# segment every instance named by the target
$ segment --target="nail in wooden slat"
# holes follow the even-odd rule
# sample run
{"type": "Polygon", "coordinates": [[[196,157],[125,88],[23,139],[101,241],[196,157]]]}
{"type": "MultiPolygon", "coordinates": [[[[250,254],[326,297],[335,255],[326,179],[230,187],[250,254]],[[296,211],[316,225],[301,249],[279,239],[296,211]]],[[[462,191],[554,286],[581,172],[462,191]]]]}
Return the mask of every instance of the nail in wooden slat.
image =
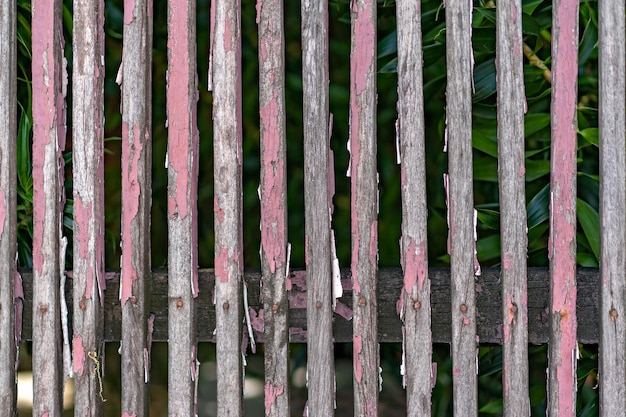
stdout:
{"type": "Polygon", "coordinates": [[[169,0],[168,5],[168,62],[167,95],[168,145],[167,153],[168,185],[168,342],[168,415],[197,415],[197,394],[198,374],[195,305],[195,298],[198,294],[197,209],[197,182],[199,158],[197,120],[196,28],[196,0],[184,2],[169,0]]]}
{"type": "Polygon", "coordinates": [[[82,0],[74,2],[73,61],[72,87],[73,101],[73,172],[81,174],[73,176],[74,208],[74,219],[73,308],[72,365],[75,383],[75,394],[74,407],[90,416],[101,416],[103,412],[102,376],[101,371],[103,348],[103,317],[102,310],[105,284],[104,259],[104,87],[104,2],[100,0],[82,0]]]}
{"type": "Polygon", "coordinates": [[[122,366],[122,416],[142,417],[148,414],[148,398],[147,381],[149,377],[149,344],[148,317],[150,296],[148,280],[150,276],[151,259],[150,252],[150,224],[152,151],[151,146],[151,116],[152,12],[152,2],[148,0],[125,1],[124,14],[122,76],[122,238],[122,277],[120,287],[120,302],[122,306],[122,339],[121,344],[122,366]]]}
{"type": "Polygon", "coordinates": [[[259,38],[259,90],[261,157],[261,177],[259,190],[261,202],[261,260],[263,281],[261,298],[263,303],[264,322],[265,388],[265,415],[290,417],[288,300],[286,283],[288,270],[287,247],[287,197],[286,170],[285,83],[283,1],[258,1],[257,6],[257,19],[259,38]]]}
{"type": "Polygon", "coordinates": [[[402,0],[397,2],[396,11],[397,20],[398,68],[398,113],[397,130],[401,168],[402,216],[401,261],[403,268],[403,284],[400,297],[401,307],[399,313],[403,321],[404,382],[407,392],[407,416],[431,416],[432,345],[430,287],[430,279],[428,274],[427,235],[427,215],[424,125],[424,113],[422,52],[421,9],[420,2],[402,0]]]}
{"type": "Polygon", "coordinates": [[[14,280],[20,280],[15,269],[16,257],[16,194],[17,175],[16,170],[17,152],[16,148],[17,128],[17,76],[16,3],[11,0],[1,0],[0,5],[0,60],[3,64],[3,68],[0,72],[0,307],[0,361],[3,365],[0,369],[0,409],[9,416],[16,415],[16,399],[17,391],[15,369],[16,359],[16,310],[20,301],[15,302],[14,280]]]}
{"type": "Polygon", "coordinates": [[[477,412],[477,398],[476,317],[474,284],[475,268],[475,235],[473,197],[472,144],[472,111],[473,61],[471,37],[472,3],[466,0],[446,1],[446,51],[447,75],[446,104],[449,182],[448,191],[449,251],[451,256],[452,342],[453,380],[453,405],[454,415],[476,416],[477,412]]]}
{"type": "Polygon", "coordinates": [[[530,409],[528,370],[528,320],[526,263],[527,253],[527,227],[525,197],[524,115],[525,107],[522,42],[522,5],[520,0],[500,0],[497,5],[497,50],[496,55],[498,107],[498,161],[501,238],[502,315],[503,337],[503,399],[505,416],[517,416],[526,415],[530,409]]]}
{"type": "Polygon", "coordinates": [[[327,170],[329,166],[328,130],[329,122],[328,21],[328,2],[325,0],[316,2],[301,2],[302,31],[304,155],[305,209],[305,262],[307,266],[307,319],[308,333],[316,336],[308,344],[307,374],[308,378],[308,416],[323,416],[334,415],[334,368],[332,326],[331,255],[331,228],[329,211],[327,170]]]}
{"type": "Polygon", "coordinates": [[[215,268],[216,274],[215,291],[216,313],[217,394],[218,415],[242,416],[242,355],[241,348],[242,326],[242,283],[243,275],[242,230],[242,143],[241,52],[240,1],[216,0],[214,8],[214,36],[211,41],[212,59],[214,137],[214,182],[215,196],[214,204],[215,226],[215,268]]]}
{"type": "Polygon", "coordinates": [[[351,18],[352,22],[350,66],[350,139],[351,213],[352,248],[351,265],[353,288],[353,320],[354,410],[355,415],[364,416],[374,416],[378,414],[379,370],[379,359],[377,329],[376,282],[378,254],[378,197],[376,123],[376,1],[366,0],[352,1],[351,18]]]}
{"type": "Polygon", "coordinates": [[[577,380],[576,375],[577,353],[576,334],[577,330],[576,307],[576,178],[577,168],[576,164],[578,44],[578,0],[556,0],[553,5],[552,68],[551,133],[552,140],[551,151],[551,169],[550,230],[548,250],[551,276],[549,317],[551,326],[548,359],[548,415],[571,416],[576,415],[576,402],[577,380]]]}
{"type": "Polygon", "coordinates": [[[624,353],[626,349],[626,302],[625,298],[626,282],[623,274],[626,269],[626,258],[623,253],[626,242],[626,228],[624,214],[626,203],[626,151],[626,123],[624,110],[626,106],[625,31],[625,2],[600,0],[598,4],[599,10],[599,104],[600,200],[601,259],[600,275],[600,318],[599,390],[600,416],[621,415],[626,407],[626,371],[624,353]]]}

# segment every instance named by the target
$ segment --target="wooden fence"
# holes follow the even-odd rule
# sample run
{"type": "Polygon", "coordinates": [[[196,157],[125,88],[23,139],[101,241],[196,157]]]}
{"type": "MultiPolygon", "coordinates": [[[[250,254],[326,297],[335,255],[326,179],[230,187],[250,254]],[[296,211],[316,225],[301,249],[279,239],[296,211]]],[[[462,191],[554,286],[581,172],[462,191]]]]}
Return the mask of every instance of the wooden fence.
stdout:
{"type": "Polygon", "coordinates": [[[427,219],[420,1],[397,0],[398,90],[398,156],[401,167],[402,219],[401,270],[377,269],[376,0],[352,1],[352,45],[350,59],[350,150],[352,259],[349,272],[338,268],[331,225],[333,184],[329,105],[328,16],[326,1],[302,1],[306,272],[290,270],[287,237],[285,103],[283,2],[258,0],[261,157],[261,274],[244,272],[242,258],[242,114],[240,1],[212,1],[209,85],[213,95],[215,266],[213,271],[197,271],[197,193],[198,155],[195,2],[168,1],[168,269],[150,273],[152,1],[125,1],[123,62],[117,77],[122,97],[122,273],[109,276],[104,271],[103,119],[104,115],[104,1],[75,0],[71,86],[66,82],[60,1],[32,0],[32,47],[34,224],[32,273],[16,273],[16,6],[13,0],[0,0],[0,358],[0,408],[2,415],[16,415],[16,343],[32,339],[34,416],[62,415],[61,386],[70,374],[75,379],[75,415],[102,416],[100,363],[104,341],[121,340],[122,417],[147,415],[151,341],[168,340],[169,416],[197,414],[197,341],[215,341],[217,354],[218,416],[242,415],[242,333],[265,345],[265,414],[290,416],[289,340],[308,342],[308,416],[326,416],[334,414],[334,342],[353,342],[354,415],[378,414],[379,372],[379,341],[401,341],[404,346],[404,371],[408,415],[431,415],[432,343],[449,342],[452,347],[454,416],[477,415],[477,342],[494,342],[503,344],[503,399],[505,416],[529,415],[528,343],[549,343],[548,413],[555,416],[575,416],[577,342],[599,343],[600,415],[617,416],[626,408],[626,255],[626,161],[624,0],[599,0],[599,96],[601,264],[599,271],[576,270],[576,187],[578,0],[554,0],[553,11],[550,270],[528,270],[524,171],[524,97],[521,0],[499,0],[497,6],[498,148],[502,249],[501,270],[481,270],[476,260],[472,168],[472,1],[446,1],[448,174],[444,176],[448,207],[450,270],[428,270],[427,219]],[[62,231],[66,91],[72,98],[74,233],[72,274],[64,273],[66,244],[62,231]]]}

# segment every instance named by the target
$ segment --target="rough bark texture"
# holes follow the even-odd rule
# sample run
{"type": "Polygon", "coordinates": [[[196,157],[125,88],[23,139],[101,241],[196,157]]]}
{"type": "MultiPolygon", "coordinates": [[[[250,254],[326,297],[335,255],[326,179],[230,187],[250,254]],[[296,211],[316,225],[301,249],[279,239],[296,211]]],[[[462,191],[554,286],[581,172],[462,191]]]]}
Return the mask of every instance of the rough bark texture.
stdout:
{"type": "Polygon", "coordinates": [[[74,2],[73,9],[74,22],[72,91],[73,99],[73,172],[82,174],[73,176],[74,208],[74,229],[73,296],[74,308],[72,344],[73,348],[73,369],[75,384],[75,408],[86,416],[101,416],[103,412],[100,362],[103,354],[103,319],[102,310],[105,283],[104,260],[104,126],[104,2],[100,0],[82,0],[74,2]]]}
{"type": "Polygon", "coordinates": [[[397,1],[398,85],[398,114],[397,129],[401,175],[402,212],[401,262],[403,269],[403,283],[400,293],[399,302],[401,306],[398,313],[403,322],[403,358],[404,382],[407,392],[407,416],[431,416],[432,370],[432,347],[430,279],[428,275],[427,232],[427,212],[424,127],[423,66],[421,33],[421,2],[409,1],[397,1]]]}
{"type": "Polygon", "coordinates": [[[241,36],[240,1],[216,0],[214,8],[214,35],[211,41],[213,69],[214,166],[215,196],[214,207],[215,223],[215,266],[216,278],[215,285],[217,357],[217,413],[221,416],[242,416],[242,342],[242,288],[243,270],[242,223],[242,124],[241,75],[241,36]]]}
{"type": "Polygon", "coordinates": [[[288,258],[287,251],[287,204],[285,82],[283,7],[283,1],[259,0],[257,4],[257,20],[259,36],[259,90],[261,157],[261,176],[259,190],[261,202],[261,259],[263,282],[261,298],[263,303],[264,318],[265,362],[265,416],[285,417],[290,416],[289,361],[289,338],[288,315],[289,309],[287,289],[288,258]]]}
{"type": "Polygon", "coordinates": [[[124,13],[122,76],[122,264],[122,277],[120,287],[120,300],[122,307],[122,342],[121,346],[122,362],[122,416],[142,417],[147,415],[148,396],[147,381],[149,376],[150,336],[148,321],[150,308],[149,282],[151,261],[150,252],[150,224],[152,155],[151,144],[151,93],[152,33],[152,0],[125,0],[124,13]]]}
{"type": "Polygon", "coordinates": [[[550,308],[551,334],[549,347],[548,386],[548,415],[565,417],[576,415],[576,393],[577,389],[576,366],[577,353],[576,270],[576,162],[577,118],[578,28],[578,0],[555,0],[553,8],[552,57],[553,61],[552,72],[551,130],[552,143],[551,148],[551,173],[550,232],[548,248],[548,256],[550,260],[551,282],[550,291],[551,297],[550,308]]]}
{"type": "Polygon", "coordinates": [[[328,4],[326,0],[320,1],[305,1],[301,2],[302,27],[303,99],[305,209],[305,260],[308,272],[307,283],[307,326],[309,331],[317,336],[308,344],[307,376],[308,380],[308,416],[333,416],[335,388],[332,329],[332,302],[331,229],[328,196],[329,190],[327,171],[329,166],[329,103],[328,86],[329,82],[328,61],[328,4]]]}
{"type": "Polygon", "coordinates": [[[625,298],[626,282],[624,274],[626,267],[626,257],[624,251],[626,244],[626,228],[624,214],[626,203],[626,158],[625,151],[626,133],[625,108],[626,52],[624,0],[616,1],[599,0],[599,7],[599,130],[600,152],[600,220],[601,236],[600,299],[599,318],[601,335],[599,361],[600,416],[620,415],[626,408],[626,369],[624,365],[624,352],[626,352],[626,302],[625,298]]]}
{"type": "Polygon", "coordinates": [[[17,67],[16,41],[16,3],[12,0],[1,0],[0,5],[0,58],[3,68],[0,72],[0,342],[0,361],[3,365],[0,369],[0,409],[8,416],[12,417],[16,415],[16,397],[17,391],[15,371],[17,366],[16,359],[16,318],[15,309],[21,301],[15,301],[14,280],[19,281],[15,268],[16,246],[16,184],[17,180],[16,167],[17,107],[16,71],[17,67]]]}
{"type": "Polygon", "coordinates": [[[64,45],[61,15],[62,1],[37,0],[32,3],[32,41],[33,133],[32,169],[33,181],[33,270],[34,276],[33,307],[33,394],[34,398],[33,415],[61,416],[62,410],[62,391],[57,388],[63,385],[61,314],[60,283],[65,261],[65,240],[62,236],[62,224],[63,208],[65,203],[63,166],[64,162],[62,153],[65,146],[65,103],[64,96],[67,80],[63,50],[64,45]]]}
{"type": "Polygon", "coordinates": [[[352,20],[350,67],[350,131],[351,221],[352,245],[351,267],[353,284],[354,309],[353,327],[354,414],[358,416],[374,416],[378,415],[379,365],[377,326],[376,282],[378,254],[378,193],[376,112],[376,0],[354,0],[352,4],[351,16],[352,20]]]}
{"type": "Polygon", "coordinates": [[[526,264],[527,252],[527,227],[525,193],[524,116],[525,101],[522,44],[522,0],[500,0],[497,5],[497,65],[498,159],[501,242],[502,311],[503,329],[503,393],[504,415],[513,417],[527,415],[530,411],[528,368],[528,315],[526,264]]]}
{"type": "Polygon", "coordinates": [[[185,2],[170,0],[168,4],[168,75],[167,79],[168,163],[168,295],[169,333],[168,356],[177,360],[168,360],[168,415],[173,416],[197,415],[197,391],[199,365],[196,358],[197,346],[196,339],[195,298],[198,294],[197,253],[197,183],[199,159],[197,120],[197,101],[198,97],[196,63],[196,1],[192,0],[185,2]]]}
{"type": "Polygon", "coordinates": [[[449,237],[448,247],[451,258],[452,359],[453,363],[453,404],[454,415],[477,416],[476,316],[474,282],[475,278],[475,233],[473,199],[472,144],[472,107],[473,61],[471,37],[472,3],[466,0],[453,0],[446,2],[446,50],[447,74],[446,105],[449,182],[447,190],[449,237]]]}

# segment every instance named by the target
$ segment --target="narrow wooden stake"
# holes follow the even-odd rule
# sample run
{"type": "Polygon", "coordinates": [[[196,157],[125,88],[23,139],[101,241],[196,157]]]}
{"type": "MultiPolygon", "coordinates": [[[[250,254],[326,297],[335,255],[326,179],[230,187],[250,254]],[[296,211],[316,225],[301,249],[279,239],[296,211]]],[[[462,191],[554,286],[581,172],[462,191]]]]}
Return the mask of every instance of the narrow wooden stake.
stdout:
{"type": "Polygon", "coordinates": [[[168,412],[170,416],[197,415],[197,390],[199,366],[197,359],[195,300],[198,294],[197,207],[197,183],[199,160],[199,150],[197,120],[196,27],[196,1],[192,0],[185,2],[170,0],[168,4],[168,63],[167,96],[168,144],[167,154],[168,184],[168,315],[168,412]]]}
{"type": "Polygon", "coordinates": [[[82,0],[74,2],[73,61],[72,91],[73,99],[73,172],[81,174],[73,177],[74,214],[73,309],[73,370],[75,382],[75,408],[82,411],[82,415],[99,416],[103,414],[103,397],[101,391],[101,376],[97,371],[99,358],[103,355],[103,317],[102,310],[105,284],[104,267],[104,95],[104,2],[100,0],[82,0]]]}
{"type": "Polygon", "coordinates": [[[150,294],[148,280],[150,276],[151,259],[150,252],[150,224],[152,152],[151,145],[151,110],[152,22],[152,1],[148,0],[125,1],[124,14],[122,76],[122,107],[122,277],[120,287],[120,302],[122,306],[122,339],[121,343],[122,365],[122,417],[143,417],[148,413],[149,345],[148,319],[150,294]]]}
{"type": "Polygon", "coordinates": [[[403,284],[400,297],[401,308],[398,312],[403,322],[403,382],[407,391],[407,416],[431,416],[431,398],[433,374],[432,369],[432,335],[431,326],[430,279],[428,275],[427,234],[427,215],[425,151],[424,130],[424,113],[421,14],[421,2],[401,0],[396,4],[398,57],[398,114],[397,129],[401,175],[402,212],[401,262],[403,270],[403,284]]]}
{"type": "Polygon", "coordinates": [[[307,319],[308,333],[316,336],[311,338],[308,347],[307,375],[308,379],[308,416],[329,416],[334,414],[335,379],[334,368],[332,326],[332,301],[331,228],[329,208],[329,187],[327,173],[329,166],[329,113],[328,30],[328,0],[313,2],[305,1],[301,3],[302,30],[304,154],[305,208],[305,262],[307,266],[307,319]]]}
{"type": "Polygon", "coordinates": [[[17,390],[16,381],[16,344],[17,340],[16,323],[14,280],[19,280],[16,270],[16,201],[17,195],[16,191],[17,177],[16,168],[17,154],[16,149],[17,127],[17,70],[16,5],[13,0],[1,0],[0,5],[0,60],[4,68],[0,72],[0,342],[0,361],[3,365],[0,369],[0,408],[8,416],[15,416],[17,412],[16,407],[17,390]]]}
{"type": "Polygon", "coordinates": [[[243,392],[242,377],[242,290],[243,268],[242,237],[242,128],[241,75],[241,6],[239,0],[216,0],[211,18],[214,23],[214,35],[211,40],[212,62],[214,137],[214,169],[215,261],[216,279],[215,283],[217,358],[217,415],[241,416],[243,412],[242,400],[243,392]]]}
{"type": "Polygon", "coordinates": [[[548,414],[556,416],[575,416],[577,383],[576,370],[577,361],[576,276],[576,179],[577,121],[578,25],[578,0],[555,0],[553,7],[552,55],[553,59],[552,75],[551,128],[552,143],[551,150],[551,187],[549,252],[551,280],[550,293],[550,332],[548,378],[548,414]]]}
{"type": "Polygon", "coordinates": [[[626,351],[626,302],[625,298],[626,282],[624,275],[626,268],[626,257],[623,252],[626,245],[626,227],[624,215],[626,204],[626,130],[625,111],[626,105],[625,32],[625,0],[599,0],[599,106],[600,195],[601,262],[600,273],[600,351],[599,358],[600,416],[608,416],[620,415],[626,408],[626,369],[624,352],[626,351]]]}
{"type": "Polygon", "coordinates": [[[526,257],[527,259],[527,227],[525,197],[524,114],[525,108],[522,42],[522,7],[521,0],[500,0],[496,7],[497,23],[496,35],[497,45],[496,59],[497,63],[498,162],[501,236],[502,318],[503,328],[503,391],[504,415],[514,417],[528,414],[530,409],[528,370],[528,335],[526,257]]]}
{"type": "Polygon", "coordinates": [[[452,340],[453,382],[453,405],[454,415],[477,416],[477,357],[475,290],[474,285],[476,269],[475,260],[475,233],[473,197],[472,142],[472,112],[473,58],[471,38],[472,2],[465,0],[452,0],[446,2],[446,41],[447,83],[446,98],[447,138],[449,178],[449,184],[447,188],[447,198],[449,230],[449,252],[451,256],[452,340]]]}
{"type": "Polygon", "coordinates": [[[282,0],[277,1],[258,1],[257,6],[257,19],[259,38],[259,89],[261,152],[261,178],[259,187],[261,203],[261,259],[263,282],[261,295],[263,303],[264,320],[265,390],[265,416],[290,417],[289,358],[288,300],[286,283],[289,266],[287,256],[287,200],[285,102],[285,82],[283,4],[282,0]]]}
{"type": "Polygon", "coordinates": [[[378,415],[379,369],[377,326],[376,281],[378,254],[378,199],[376,113],[376,0],[354,0],[351,7],[352,23],[350,70],[350,135],[351,215],[352,247],[351,265],[353,288],[354,324],[353,345],[355,416],[374,416],[378,415]]]}

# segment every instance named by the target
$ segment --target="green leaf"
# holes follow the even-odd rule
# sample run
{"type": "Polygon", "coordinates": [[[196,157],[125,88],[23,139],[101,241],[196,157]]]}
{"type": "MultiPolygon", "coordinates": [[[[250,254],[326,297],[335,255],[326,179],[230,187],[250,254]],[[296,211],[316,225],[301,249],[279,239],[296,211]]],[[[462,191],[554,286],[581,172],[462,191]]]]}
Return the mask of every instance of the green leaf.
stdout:
{"type": "Polygon", "coordinates": [[[599,215],[595,208],[594,208],[585,201],[579,198],[577,201],[577,215],[579,223],[594,255],[598,262],[600,258],[600,242],[599,219],[599,215]]]}
{"type": "Polygon", "coordinates": [[[589,21],[586,26],[584,30],[582,38],[580,42],[578,53],[578,65],[581,66],[585,64],[591,55],[597,47],[598,41],[598,29],[596,25],[589,21]]]}
{"type": "Polygon", "coordinates": [[[495,235],[488,236],[484,238],[480,238],[476,243],[477,256],[480,262],[492,261],[500,258],[500,234],[493,234],[495,235]]]}
{"type": "Polygon", "coordinates": [[[549,201],[550,191],[549,184],[548,184],[540,190],[530,201],[527,206],[527,217],[528,229],[531,230],[547,220],[549,217],[549,201]]]}
{"type": "Polygon", "coordinates": [[[525,133],[526,137],[530,136],[542,130],[542,129],[549,128],[550,124],[550,113],[537,113],[535,114],[527,114],[524,121],[525,133]]]}
{"type": "Polygon", "coordinates": [[[599,137],[598,128],[588,128],[582,130],[578,132],[585,140],[594,145],[597,147],[599,146],[599,137]]]}
{"type": "Polygon", "coordinates": [[[393,30],[390,34],[386,36],[381,40],[379,42],[377,47],[378,59],[386,56],[395,54],[397,51],[397,31],[393,30]]]}
{"type": "Polygon", "coordinates": [[[487,228],[495,230],[499,230],[500,226],[500,215],[499,211],[495,210],[487,209],[477,209],[479,225],[485,226],[487,228]]]}
{"type": "Polygon", "coordinates": [[[535,180],[549,174],[550,172],[550,160],[537,160],[527,159],[525,162],[525,179],[527,182],[535,180]]]}
{"type": "Polygon", "coordinates": [[[480,101],[496,93],[496,81],[495,62],[495,58],[492,58],[476,66],[474,70],[474,82],[475,92],[473,96],[473,101],[476,102],[480,101]]]}

